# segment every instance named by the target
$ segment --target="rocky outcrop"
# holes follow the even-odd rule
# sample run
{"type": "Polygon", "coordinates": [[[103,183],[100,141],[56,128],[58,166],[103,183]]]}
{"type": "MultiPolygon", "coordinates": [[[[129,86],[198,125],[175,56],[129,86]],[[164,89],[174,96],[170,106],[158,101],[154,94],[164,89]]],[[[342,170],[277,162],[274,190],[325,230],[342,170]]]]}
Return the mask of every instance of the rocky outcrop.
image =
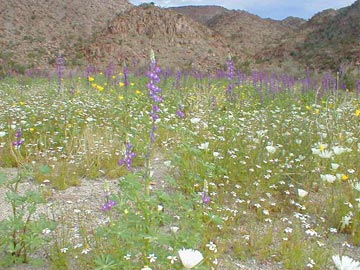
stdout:
{"type": "Polygon", "coordinates": [[[122,13],[133,6],[126,0],[97,0],[93,1],[83,0],[17,0],[15,1],[0,1],[0,58],[5,64],[16,63],[25,67],[53,64],[59,52],[65,55],[68,60],[68,64],[72,64],[70,59],[81,58],[77,49],[85,43],[93,34],[106,26],[108,21],[114,18],[116,15],[122,13]]]}
{"type": "Polygon", "coordinates": [[[203,68],[215,67],[220,64],[225,63],[228,50],[220,35],[218,35],[210,29],[203,25],[194,21],[183,15],[167,9],[163,9],[149,5],[145,6],[134,7],[125,14],[120,15],[108,25],[106,31],[94,37],[93,41],[86,51],[89,61],[97,65],[110,63],[121,64],[125,62],[132,64],[132,59],[140,60],[140,64],[144,64],[148,61],[148,57],[150,49],[154,50],[160,63],[164,67],[193,68],[203,68]]]}

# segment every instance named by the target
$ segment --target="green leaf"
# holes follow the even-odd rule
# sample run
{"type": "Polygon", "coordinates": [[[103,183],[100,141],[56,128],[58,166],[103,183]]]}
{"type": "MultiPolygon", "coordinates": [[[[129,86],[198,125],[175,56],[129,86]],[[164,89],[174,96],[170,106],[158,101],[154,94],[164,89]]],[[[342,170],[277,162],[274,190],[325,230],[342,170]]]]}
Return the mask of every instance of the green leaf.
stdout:
{"type": "Polygon", "coordinates": [[[42,165],[40,168],[40,172],[44,174],[50,174],[51,172],[51,167],[47,165],[42,165]]]}
{"type": "Polygon", "coordinates": [[[1,172],[0,173],[0,186],[2,186],[6,184],[7,182],[7,177],[5,173],[1,172]]]}
{"type": "Polygon", "coordinates": [[[95,269],[96,270],[110,270],[115,269],[117,268],[117,264],[116,262],[111,255],[105,255],[101,254],[98,258],[96,258],[95,262],[97,266],[95,269]]]}

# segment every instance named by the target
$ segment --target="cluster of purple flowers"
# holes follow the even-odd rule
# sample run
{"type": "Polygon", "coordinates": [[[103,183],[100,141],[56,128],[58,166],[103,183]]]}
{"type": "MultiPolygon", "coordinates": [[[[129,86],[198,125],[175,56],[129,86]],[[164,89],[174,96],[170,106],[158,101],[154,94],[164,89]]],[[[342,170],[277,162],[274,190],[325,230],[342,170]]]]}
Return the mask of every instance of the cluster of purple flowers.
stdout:
{"type": "Polygon", "coordinates": [[[117,202],[109,199],[107,198],[106,202],[105,203],[101,205],[101,210],[105,212],[105,211],[109,211],[110,210],[115,206],[117,205],[117,202]]]}
{"type": "Polygon", "coordinates": [[[22,137],[22,132],[19,128],[19,131],[18,129],[15,135],[15,139],[17,139],[13,142],[13,146],[17,149],[21,148],[20,147],[25,141],[22,137]]]}
{"type": "Polygon", "coordinates": [[[163,99],[161,95],[162,91],[162,89],[157,85],[159,84],[161,80],[160,75],[162,71],[160,67],[157,64],[155,57],[152,52],[151,59],[149,70],[147,73],[147,76],[150,80],[148,84],[147,83],[147,87],[149,91],[149,95],[153,102],[152,110],[150,114],[151,117],[154,122],[158,119],[159,119],[159,115],[157,114],[161,111],[160,110],[159,104],[163,102],[163,99]]]}
{"type": "Polygon", "coordinates": [[[211,198],[207,193],[206,191],[203,191],[202,196],[202,200],[204,204],[209,204],[211,200],[211,198]]]}
{"type": "Polygon", "coordinates": [[[58,91],[60,92],[62,88],[62,80],[64,76],[65,72],[65,60],[62,55],[59,55],[56,60],[56,72],[58,77],[59,87],[58,91]]]}
{"type": "Polygon", "coordinates": [[[115,73],[115,67],[114,63],[111,62],[106,69],[104,73],[105,73],[105,77],[107,78],[108,82],[111,81],[112,77],[115,73]]]}
{"type": "Polygon", "coordinates": [[[184,106],[183,105],[179,105],[179,107],[176,113],[176,115],[180,118],[184,119],[186,116],[184,109],[184,106]]]}
{"type": "Polygon", "coordinates": [[[123,82],[125,87],[128,87],[130,85],[129,80],[129,70],[126,65],[125,67],[124,65],[123,72],[123,82]]]}
{"type": "Polygon", "coordinates": [[[230,55],[229,56],[227,60],[227,65],[226,76],[229,82],[229,84],[227,88],[227,95],[230,100],[233,100],[234,98],[234,92],[233,94],[234,86],[234,80],[236,76],[235,69],[235,65],[230,55]]]}
{"type": "Polygon", "coordinates": [[[136,154],[137,153],[133,152],[133,146],[130,142],[126,143],[126,148],[125,155],[123,159],[119,160],[118,164],[121,165],[127,164],[126,165],[128,170],[130,171],[132,167],[133,160],[136,156],[136,154]]]}

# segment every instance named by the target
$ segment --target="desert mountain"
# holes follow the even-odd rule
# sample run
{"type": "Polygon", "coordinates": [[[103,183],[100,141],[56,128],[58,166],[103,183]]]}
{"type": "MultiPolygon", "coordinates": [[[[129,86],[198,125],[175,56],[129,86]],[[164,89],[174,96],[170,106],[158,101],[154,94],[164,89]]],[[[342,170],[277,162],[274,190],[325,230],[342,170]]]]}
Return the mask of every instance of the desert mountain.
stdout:
{"type": "Polygon", "coordinates": [[[262,18],[244,11],[229,10],[215,6],[193,6],[165,9],[148,4],[133,6],[126,0],[89,1],[85,0],[18,0],[16,1],[0,1],[0,72],[11,69],[20,71],[32,67],[54,65],[58,54],[64,55],[68,66],[78,66],[89,62],[100,65],[131,63],[135,60],[143,64],[148,60],[149,49],[154,49],[162,66],[166,67],[211,69],[223,65],[229,52],[233,55],[239,65],[246,63],[252,67],[262,67],[272,65],[284,66],[285,63],[318,69],[337,69],[343,64],[360,65],[360,0],[356,1],[353,5],[337,10],[324,10],[307,21],[298,18],[290,17],[280,21],[262,18]]]}
{"type": "Polygon", "coordinates": [[[360,0],[358,0],[350,6],[338,10],[330,9],[320,12],[315,15],[298,29],[281,42],[273,49],[268,49],[262,54],[257,58],[269,62],[282,62],[289,59],[305,67],[320,69],[328,69],[337,70],[342,66],[360,66],[360,0]]]}
{"type": "Polygon", "coordinates": [[[85,50],[89,61],[98,64],[107,64],[111,62],[115,64],[123,64],[124,62],[131,64],[134,59],[138,60],[142,66],[148,59],[150,49],[154,50],[161,65],[164,67],[200,68],[205,69],[217,67],[224,62],[229,51],[222,37],[204,25],[188,18],[181,14],[171,10],[158,8],[152,5],[143,5],[133,8],[115,18],[108,26],[107,29],[95,37],[90,46],[85,50]]]}
{"type": "Polygon", "coordinates": [[[70,61],[77,62],[81,56],[77,54],[76,48],[83,46],[93,33],[106,27],[108,21],[133,6],[126,0],[104,0],[100,1],[76,0],[16,0],[7,1],[0,1],[0,66],[6,66],[9,68],[28,67],[54,63],[56,58],[59,53],[65,54],[70,61]]]}
{"type": "Polygon", "coordinates": [[[182,14],[186,16],[207,26],[209,26],[209,22],[215,17],[223,14],[231,12],[231,11],[225,8],[220,6],[209,5],[206,5],[202,6],[184,6],[168,8],[182,14]]]}
{"type": "Polygon", "coordinates": [[[174,10],[202,23],[225,38],[233,52],[243,60],[250,60],[267,48],[274,48],[291,33],[296,32],[305,20],[297,18],[288,18],[283,21],[279,21],[268,19],[264,19],[244,11],[228,10],[220,7],[212,6],[187,6],[183,7],[173,8],[174,10]]]}

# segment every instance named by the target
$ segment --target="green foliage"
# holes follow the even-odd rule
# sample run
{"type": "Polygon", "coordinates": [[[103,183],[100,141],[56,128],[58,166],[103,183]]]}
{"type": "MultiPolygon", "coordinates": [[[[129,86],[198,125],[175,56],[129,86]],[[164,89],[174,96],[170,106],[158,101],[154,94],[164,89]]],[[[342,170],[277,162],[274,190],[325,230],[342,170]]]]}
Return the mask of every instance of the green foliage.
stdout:
{"type": "Polygon", "coordinates": [[[0,238],[1,236],[0,246],[3,251],[1,254],[2,258],[0,266],[8,266],[15,263],[27,263],[31,262],[29,255],[42,248],[49,242],[50,238],[44,234],[44,230],[46,230],[46,235],[48,229],[54,227],[52,223],[51,225],[43,215],[37,219],[33,217],[39,204],[43,202],[43,198],[39,192],[31,191],[27,191],[23,194],[19,189],[21,184],[26,176],[20,171],[19,174],[15,179],[8,179],[3,175],[1,175],[1,186],[7,188],[6,196],[6,200],[11,207],[11,216],[8,217],[0,222],[0,238]]]}
{"type": "MultiPolygon", "coordinates": [[[[283,87],[277,81],[275,86],[265,82],[257,83],[245,78],[233,87],[234,100],[229,103],[226,93],[229,82],[225,79],[183,77],[177,84],[174,77],[162,83],[164,97],[154,143],[150,143],[150,133],[153,123],[149,116],[152,106],[146,91],[147,79],[131,77],[131,84],[126,87],[121,84],[124,75],[115,74],[110,79],[98,73],[90,77],[63,81],[64,92],[57,94],[57,83],[37,79],[23,78],[21,83],[14,78],[1,81],[0,121],[5,124],[0,126],[1,166],[29,168],[29,177],[8,178],[0,173],[0,182],[8,188],[6,197],[13,214],[0,223],[1,246],[6,259],[4,265],[19,261],[27,261],[42,245],[49,246],[49,237],[43,234],[43,229],[55,230],[50,217],[35,218],[36,208],[44,202],[39,192],[24,192],[19,188],[24,179],[31,178],[41,185],[41,195],[50,197],[52,188],[63,189],[90,179],[117,179],[119,186],[114,190],[106,190],[105,202],[113,201],[117,204],[103,212],[93,209],[98,219],[95,228],[90,227],[90,219],[80,215],[71,222],[60,220],[61,225],[56,229],[48,252],[53,269],[140,269],[147,266],[153,269],[182,269],[178,251],[184,247],[199,250],[205,258],[197,269],[215,269],[231,263],[223,261],[229,256],[245,263],[253,258],[262,263],[274,263],[285,269],[305,269],[311,265],[316,269],[329,269],[329,259],[339,248],[329,241],[343,237],[356,248],[360,240],[359,177],[358,169],[360,134],[358,129],[360,110],[359,101],[355,93],[339,91],[328,93],[320,89],[304,90],[301,84],[283,87]],[[136,155],[130,171],[117,162],[125,156],[127,142],[132,143],[136,155]],[[25,143],[17,148],[13,146],[17,130],[21,130],[25,143]],[[176,114],[180,106],[186,115],[183,119],[176,114]]],[[[343,246],[341,252],[352,253],[343,246]]],[[[291,68],[291,62],[283,64],[291,68]]]]}

